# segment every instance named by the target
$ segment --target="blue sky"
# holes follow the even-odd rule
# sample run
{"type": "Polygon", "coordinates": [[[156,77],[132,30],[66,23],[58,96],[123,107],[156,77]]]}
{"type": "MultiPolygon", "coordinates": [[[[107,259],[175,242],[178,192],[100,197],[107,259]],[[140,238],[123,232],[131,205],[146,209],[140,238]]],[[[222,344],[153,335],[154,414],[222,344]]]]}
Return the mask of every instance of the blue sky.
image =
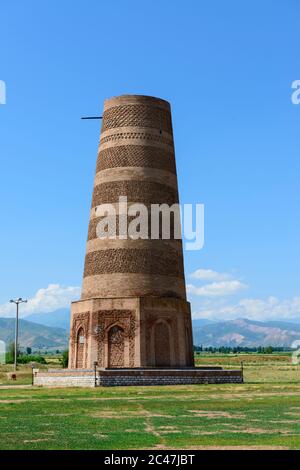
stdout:
{"type": "Polygon", "coordinates": [[[32,298],[29,312],[63,306],[80,293],[90,202],[99,134],[99,121],[81,121],[79,116],[101,114],[103,101],[107,97],[127,93],[155,95],[169,100],[172,106],[181,203],[205,203],[205,247],[199,252],[185,252],[186,277],[195,316],[214,318],[246,316],[258,319],[279,318],[300,318],[299,124],[300,107],[291,103],[292,82],[300,78],[299,55],[299,2],[295,0],[235,1],[158,0],[146,1],[58,1],[16,0],[1,5],[0,51],[0,80],[6,81],[7,103],[0,106],[0,198],[2,221],[0,234],[1,262],[0,305],[4,314],[10,311],[4,304],[10,297],[21,296],[32,298]]]}

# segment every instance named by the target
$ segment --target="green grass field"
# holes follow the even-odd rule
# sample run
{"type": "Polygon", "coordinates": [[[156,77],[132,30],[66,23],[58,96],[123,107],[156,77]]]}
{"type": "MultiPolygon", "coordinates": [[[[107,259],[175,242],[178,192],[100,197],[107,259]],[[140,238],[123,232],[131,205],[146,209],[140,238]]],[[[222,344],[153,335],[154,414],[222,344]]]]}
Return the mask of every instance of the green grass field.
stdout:
{"type": "MultiPolygon", "coordinates": [[[[10,385],[3,367],[0,373],[0,449],[174,449],[231,448],[300,449],[300,366],[292,366],[289,355],[240,355],[197,357],[197,364],[219,364],[226,368],[236,367],[244,360],[245,384],[150,387],[129,387],[86,389],[49,389],[26,386],[22,388],[10,385]]],[[[30,367],[21,369],[17,384],[30,382],[30,367]]]]}

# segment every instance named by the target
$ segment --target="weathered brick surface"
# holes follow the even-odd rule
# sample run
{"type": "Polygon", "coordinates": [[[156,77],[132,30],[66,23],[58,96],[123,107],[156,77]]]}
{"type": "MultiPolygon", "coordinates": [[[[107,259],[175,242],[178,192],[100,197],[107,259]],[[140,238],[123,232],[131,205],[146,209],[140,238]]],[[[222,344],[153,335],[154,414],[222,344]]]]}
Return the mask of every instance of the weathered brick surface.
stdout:
{"type": "MultiPolygon", "coordinates": [[[[127,367],[155,367],[160,366],[185,367],[194,365],[190,306],[186,299],[182,246],[181,241],[173,248],[174,237],[180,238],[175,216],[171,215],[170,239],[163,243],[162,236],[169,238],[162,228],[162,216],[155,232],[156,223],[148,224],[148,235],[152,228],[153,239],[149,236],[136,240],[130,239],[130,228],[139,227],[139,220],[131,221],[127,240],[118,231],[121,219],[117,219],[117,243],[113,245],[110,240],[95,233],[100,217],[99,205],[108,203],[123,214],[127,212],[119,204],[119,196],[127,196],[127,204],[142,203],[148,206],[152,204],[167,204],[174,210],[179,201],[170,103],[158,98],[134,95],[118,96],[105,101],[93,195],[82,289],[80,301],[72,303],[69,367],[76,370],[92,366],[95,360],[102,367],[116,366],[127,367]]],[[[131,385],[139,381],[167,383],[176,380],[196,380],[191,378],[154,377],[145,379],[138,375],[119,378],[102,374],[100,379],[112,384],[128,380],[131,385]]],[[[39,375],[39,381],[69,380],[61,375],[53,377],[39,375]]],[[[81,383],[80,375],[70,375],[71,384],[81,383]]],[[[89,380],[85,375],[83,384],[89,380]]]]}

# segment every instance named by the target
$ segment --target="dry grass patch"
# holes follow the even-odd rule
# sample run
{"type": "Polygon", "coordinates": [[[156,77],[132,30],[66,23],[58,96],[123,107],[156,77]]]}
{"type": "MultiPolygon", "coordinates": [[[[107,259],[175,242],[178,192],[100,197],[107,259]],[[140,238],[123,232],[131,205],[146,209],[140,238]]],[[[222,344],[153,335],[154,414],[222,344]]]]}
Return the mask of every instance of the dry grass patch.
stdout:
{"type": "Polygon", "coordinates": [[[24,443],[33,443],[40,442],[49,441],[49,439],[45,438],[39,438],[37,439],[23,440],[24,443]]]}
{"type": "Polygon", "coordinates": [[[196,416],[209,418],[212,419],[224,418],[233,419],[239,419],[247,417],[243,414],[239,413],[233,414],[228,412],[222,411],[217,411],[197,410],[186,410],[188,411],[195,414],[196,416]]]}

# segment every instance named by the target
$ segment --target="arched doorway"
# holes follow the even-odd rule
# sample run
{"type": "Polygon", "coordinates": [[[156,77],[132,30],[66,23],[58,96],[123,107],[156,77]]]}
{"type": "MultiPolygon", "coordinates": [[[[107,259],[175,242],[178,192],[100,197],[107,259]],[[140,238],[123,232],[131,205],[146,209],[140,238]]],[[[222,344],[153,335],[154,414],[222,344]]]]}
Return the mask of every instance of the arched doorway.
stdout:
{"type": "Polygon", "coordinates": [[[160,367],[168,367],[171,365],[170,356],[170,338],[169,329],[168,325],[164,322],[159,321],[155,326],[155,333],[154,331],[155,339],[154,343],[155,347],[155,366],[160,367]]]}
{"type": "Polygon", "coordinates": [[[116,325],[109,329],[108,336],[108,367],[116,368],[120,367],[124,367],[124,353],[125,339],[124,330],[120,326],[116,325]]]}
{"type": "Polygon", "coordinates": [[[84,368],[84,355],[85,339],[84,330],[81,326],[81,328],[79,328],[77,335],[77,345],[76,364],[76,368],[84,368]]]}

